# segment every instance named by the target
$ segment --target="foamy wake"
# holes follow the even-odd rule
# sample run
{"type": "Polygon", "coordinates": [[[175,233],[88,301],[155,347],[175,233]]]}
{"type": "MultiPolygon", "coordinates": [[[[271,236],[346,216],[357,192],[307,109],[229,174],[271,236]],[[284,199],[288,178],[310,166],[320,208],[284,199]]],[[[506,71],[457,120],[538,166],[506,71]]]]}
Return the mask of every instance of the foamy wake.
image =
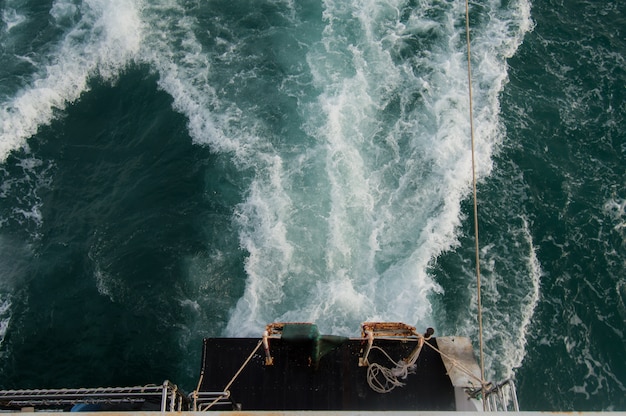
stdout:
{"type": "MultiPolygon", "coordinates": [[[[257,335],[265,323],[275,320],[314,320],[327,332],[354,334],[360,322],[371,319],[400,320],[419,325],[432,324],[430,295],[441,290],[428,271],[433,259],[456,244],[456,233],[461,220],[460,203],[467,195],[470,178],[468,104],[462,27],[463,5],[424,4],[413,10],[403,10],[405,3],[364,5],[327,1],[323,12],[326,24],[321,42],[312,46],[308,61],[315,85],[324,92],[308,110],[312,115],[306,131],[320,144],[290,167],[285,163],[265,179],[259,177],[240,214],[244,231],[243,245],[250,254],[245,265],[248,276],[246,291],[233,313],[227,329],[229,335],[257,335]],[[306,206],[317,204],[319,220],[299,217],[303,197],[295,207],[292,177],[316,161],[324,161],[318,172],[317,202],[303,198],[306,206]],[[429,17],[433,8],[441,12],[439,20],[429,17]],[[423,49],[415,51],[410,45],[421,41],[423,49]],[[408,49],[411,57],[401,59],[408,49]]],[[[505,10],[494,1],[484,27],[477,29],[474,36],[478,175],[489,175],[493,150],[502,135],[498,121],[498,95],[506,80],[506,59],[514,53],[530,23],[528,3],[520,2],[505,10]]],[[[523,334],[532,315],[533,305],[530,301],[520,328],[523,334]]],[[[510,347],[523,352],[523,341],[510,347]]]]}
{"type": "MultiPolygon", "coordinates": [[[[12,319],[12,307],[15,299],[14,295],[17,284],[27,268],[28,259],[33,255],[30,248],[14,237],[6,237],[0,233],[0,347],[4,340],[12,319]]],[[[0,348],[0,355],[2,350],[0,348]]]]}
{"type": "MultiPolygon", "coordinates": [[[[361,321],[369,319],[398,320],[422,326],[433,324],[429,295],[442,290],[428,271],[435,258],[457,244],[457,230],[462,220],[460,205],[469,192],[470,170],[468,105],[462,3],[422,2],[411,10],[404,2],[324,2],[324,28],[319,42],[310,45],[306,66],[318,95],[298,110],[308,116],[302,128],[312,143],[298,154],[284,154],[264,135],[265,121],[222,98],[210,81],[214,63],[195,34],[200,23],[173,0],[146,2],[91,0],[75,6],[71,2],[55,1],[52,16],[61,23],[73,22],[27,86],[0,106],[0,160],[4,161],[10,152],[26,146],[27,139],[87,90],[91,77],[113,80],[131,63],[147,64],[159,74],[159,86],[173,97],[173,107],[189,119],[189,132],[194,141],[231,155],[236,166],[254,173],[244,202],[237,207],[234,218],[240,229],[240,245],[247,251],[245,292],[232,313],[226,332],[230,335],[258,335],[266,323],[275,320],[316,320],[324,331],[353,335],[361,321]]],[[[481,7],[487,13],[473,33],[475,104],[478,173],[480,177],[490,174],[492,154],[503,133],[498,122],[498,96],[506,80],[506,59],[514,53],[530,26],[529,3],[521,0],[502,8],[496,0],[481,7]]],[[[224,45],[224,59],[237,52],[237,45],[224,45]]],[[[523,334],[532,314],[530,305],[520,326],[523,334]]],[[[295,5],[286,3],[295,20],[295,5]]],[[[298,97],[298,91],[285,92],[298,97]]]]}
{"type": "MultiPolygon", "coordinates": [[[[36,133],[41,126],[48,125],[68,105],[77,100],[88,88],[89,78],[98,77],[107,80],[114,80],[136,55],[141,43],[142,23],[134,3],[123,1],[94,0],[85,2],[77,6],[72,2],[58,0],[51,6],[50,15],[59,29],[67,28],[51,54],[29,58],[30,62],[38,66],[31,82],[13,96],[0,103],[0,162],[4,162],[12,151],[27,147],[27,140],[36,133]],[[68,23],[76,21],[68,27],[68,23]]],[[[9,216],[0,218],[0,226],[15,221],[19,223],[34,222],[37,227],[41,224],[39,189],[48,185],[47,170],[50,164],[27,156],[18,162],[23,174],[4,178],[0,193],[2,197],[16,189],[21,189],[9,216]]],[[[18,30],[29,20],[18,10],[8,8],[1,10],[7,33],[18,30]]],[[[0,341],[4,338],[10,320],[11,300],[0,298],[0,341]]],[[[14,261],[4,259],[0,265],[3,269],[5,261],[14,261]]],[[[4,275],[4,283],[10,276],[4,275]]]]}
{"type": "Polygon", "coordinates": [[[524,264],[497,257],[496,252],[507,252],[496,249],[493,256],[483,252],[485,271],[493,273],[491,277],[493,283],[485,285],[484,296],[490,299],[492,306],[484,311],[485,319],[485,340],[487,353],[486,366],[489,378],[501,380],[513,378],[515,369],[521,366],[526,353],[527,339],[535,309],[540,299],[540,282],[543,274],[530,233],[528,222],[525,218],[520,218],[521,227],[509,227],[507,234],[512,241],[520,242],[509,252],[509,256],[527,260],[524,264]],[[497,269],[493,262],[500,263],[497,269]]]}
{"type": "Polygon", "coordinates": [[[10,321],[11,317],[10,312],[11,303],[10,299],[0,298],[0,346],[4,340],[10,321]]]}
{"type": "Polygon", "coordinates": [[[51,12],[52,17],[59,22],[79,16],[79,22],[67,31],[52,54],[41,58],[38,63],[40,67],[29,86],[18,92],[15,96],[0,105],[0,162],[4,162],[11,151],[27,146],[25,141],[35,134],[41,126],[49,124],[55,117],[58,111],[64,110],[68,104],[78,99],[88,88],[88,81],[91,77],[99,76],[105,79],[114,79],[136,54],[140,48],[142,25],[138,10],[133,3],[121,0],[113,1],[93,0],[82,3],[79,8],[63,1],[56,1],[51,12]]]}

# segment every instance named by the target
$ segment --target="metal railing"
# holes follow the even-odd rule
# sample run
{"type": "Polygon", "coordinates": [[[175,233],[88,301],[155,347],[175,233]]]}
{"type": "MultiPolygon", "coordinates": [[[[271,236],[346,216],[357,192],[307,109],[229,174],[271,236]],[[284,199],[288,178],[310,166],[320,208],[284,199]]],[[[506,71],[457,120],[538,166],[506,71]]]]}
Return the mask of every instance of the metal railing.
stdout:
{"type": "Polygon", "coordinates": [[[127,387],[109,387],[66,389],[42,389],[4,390],[0,391],[0,407],[5,408],[49,408],[80,405],[143,405],[147,403],[163,412],[169,411],[171,412],[188,410],[189,402],[186,396],[173,384],[166,380],[162,385],[151,385],[127,387]]]}
{"type": "Polygon", "coordinates": [[[241,410],[240,404],[234,403],[230,397],[230,392],[226,391],[222,392],[213,392],[195,391],[189,395],[193,412],[194,411],[206,411],[213,408],[215,406],[220,406],[222,410],[241,410]]]}
{"type": "Polygon", "coordinates": [[[485,406],[485,410],[490,411],[498,411],[503,412],[512,411],[519,412],[519,406],[515,386],[513,381],[509,379],[486,390],[484,399],[485,406]]]}

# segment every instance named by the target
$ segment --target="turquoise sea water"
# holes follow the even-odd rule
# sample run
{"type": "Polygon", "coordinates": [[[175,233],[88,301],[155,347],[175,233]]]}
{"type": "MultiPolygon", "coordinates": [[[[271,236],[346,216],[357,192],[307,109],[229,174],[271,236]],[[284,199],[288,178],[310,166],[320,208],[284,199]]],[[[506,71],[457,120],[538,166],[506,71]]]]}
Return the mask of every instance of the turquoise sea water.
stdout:
{"type": "MultiPolygon", "coordinates": [[[[196,385],[203,336],[259,336],[266,322],[316,320],[322,332],[356,336],[363,320],[399,320],[443,334],[468,335],[477,343],[468,104],[463,2],[420,0],[236,1],[6,0],[0,3],[0,388],[68,387],[157,383],[169,378],[190,392],[196,385]]],[[[514,377],[523,410],[626,410],[626,119],[626,6],[621,1],[484,1],[471,3],[472,59],[487,376],[495,380],[514,377]]]]}

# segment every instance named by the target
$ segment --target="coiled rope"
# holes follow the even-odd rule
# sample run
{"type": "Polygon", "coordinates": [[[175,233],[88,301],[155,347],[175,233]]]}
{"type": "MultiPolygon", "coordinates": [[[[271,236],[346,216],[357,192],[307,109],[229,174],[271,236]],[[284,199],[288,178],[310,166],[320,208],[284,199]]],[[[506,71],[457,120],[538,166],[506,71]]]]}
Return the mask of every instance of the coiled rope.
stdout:
{"type": "Polygon", "coordinates": [[[367,373],[367,381],[371,389],[379,393],[387,393],[394,389],[394,388],[403,386],[406,384],[398,380],[400,378],[405,379],[410,374],[414,373],[416,367],[415,362],[417,359],[418,354],[416,354],[414,359],[409,362],[402,360],[398,362],[394,360],[381,348],[376,346],[372,346],[372,350],[376,349],[380,351],[386,356],[389,361],[396,366],[393,368],[388,368],[377,363],[372,363],[368,366],[367,373]]]}
{"type": "Polygon", "coordinates": [[[419,336],[418,341],[418,346],[408,358],[397,362],[390,357],[383,349],[377,346],[372,346],[370,350],[379,350],[396,367],[392,368],[385,367],[377,363],[369,363],[367,371],[367,381],[370,387],[375,391],[379,393],[387,393],[397,387],[406,385],[398,379],[406,379],[408,375],[416,372],[416,363],[425,341],[424,336],[419,336]]]}
{"type": "MultiPolygon", "coordinates": [[[[367,372],[367,381],[370,387],[373,390],[379,393],[387,393],[394,389],[406,385],[398,379],[406,379],[408,375],[416,372],[416,362],[421,351],[422,345],[420,345],[417,351],[410,357],[408,361],[404,360],[396,361],[391,358],[386,351],[376,345],[370,348],[378,350],[396,367],[389,368],[377,363],[370,363],[367,372]]],[[[475,380],[481,385],[481,389],[485,391],[489,383],[484,382],[484,377],[477,377],[474,373],[455,358],[446,354],[425,339],[423,343],[443,357],[447,358],[448,361],[469,377],[475,380]]]]}

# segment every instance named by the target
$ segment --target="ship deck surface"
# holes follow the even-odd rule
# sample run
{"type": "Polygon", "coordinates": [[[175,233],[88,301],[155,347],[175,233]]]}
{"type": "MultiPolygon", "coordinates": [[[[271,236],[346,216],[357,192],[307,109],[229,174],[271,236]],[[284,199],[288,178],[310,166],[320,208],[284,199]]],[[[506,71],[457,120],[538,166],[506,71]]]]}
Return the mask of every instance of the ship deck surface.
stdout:
{"type": "MultiPolygon", "coordinates": [[[[317,363],[312,356],[310,343],[288,342],[282,339],[271,339],[270,350],[274,360],[273,366],[266,366],[263,348],[259,349],[229,388],[232,401],[241,405],[242,410],[364,410],[370,411],[391,410],[419,410],[448,411],[455,410],[454,390],[440,356],[428,346],[423,347],[416,363],[416,372],[401,380],[406,385],[397,387],[388,393],[376,393],[367,383],[367,368],[358,366],[359,358],[363,353],[366,341],[359,339],[350,339],[321,357],[317,363]]],[[[243,338],[210,338],[204,340],[202,367],[203,375],[199,391],[222,391],[258,344],[259,339],[243,338]]],[[[395,361],[408,357],[416,346],[416,342],[403,342],[388,340],[376,340],[375,345],[381,348],[395,361]]],[[[394,366],[379,349],[373,349],[369,356],[369,363],[375,362],[390,368],[394,366]]],[[[436,347],[436,339],[432,338],[429,342],[436,347]]],[[[214,410],[225,410],[223,405],[214,410]]]]}

